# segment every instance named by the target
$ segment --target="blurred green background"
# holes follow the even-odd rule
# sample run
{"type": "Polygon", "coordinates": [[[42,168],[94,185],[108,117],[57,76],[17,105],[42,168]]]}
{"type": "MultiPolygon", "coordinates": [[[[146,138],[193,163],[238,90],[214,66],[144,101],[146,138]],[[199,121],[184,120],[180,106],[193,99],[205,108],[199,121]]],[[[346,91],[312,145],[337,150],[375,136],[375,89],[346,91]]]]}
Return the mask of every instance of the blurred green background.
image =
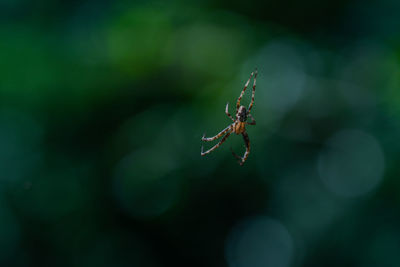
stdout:
{"type": "MultiPolygon", "coordinates": [[[[400,266],[399,188],[400,126],[400,3],[394,0],[282,1],[159,1],[61,0],[53,1],[1,0],[0,8],[0,266],[215,266],[242,267],[337,266],[400,266]],[[252,150],[246,164],[240,167],[229,151],[230,146],[239,154],[245,152],[241,136],[232,135],[224,145],[206,157],[200,157],[201,137],[205,131],[210,137],[231,123],[223,110],[229,101],[232,115],[235,102],[250,74],[257,66],[259,72],[253,113],[258,125],[248,127],[252,150]]],[[[249,90],[242,101],[247,106],[251,97],[249,90]]]]}

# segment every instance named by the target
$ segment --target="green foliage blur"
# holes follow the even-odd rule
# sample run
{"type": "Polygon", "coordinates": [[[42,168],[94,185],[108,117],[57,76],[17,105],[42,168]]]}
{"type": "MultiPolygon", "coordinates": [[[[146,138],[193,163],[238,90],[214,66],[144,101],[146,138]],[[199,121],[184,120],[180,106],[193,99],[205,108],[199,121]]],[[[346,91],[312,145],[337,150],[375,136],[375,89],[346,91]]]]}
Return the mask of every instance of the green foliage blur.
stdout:
{"type": "MultiPolygon", "coordinates": [[[[53,1],[2,0],[0,7],[0,266],[194,266],[260,267],[319,266],[400,266],[400,176],[400,3],[394,0],[282,1],[111,1],[107,0],[53,1]],[[245,149],[241,136],[232,135],[221,147],[205,157],[200,156],[200,146],[210,147],[216,143],[202,144],[201,137],[215,135],[232,122],[224,113],[226,103],[230,102],[230,113],[234,114],[236,100],[249,76],[256,67],[258,72],[255,102],[252,113],[258,125],[247,127],[252,151],[245,165],[239,167],[229,148],[241,155],[245,149]]],[[[242,103],[247,107],[251,94],[248,89],[242,103]]]]}

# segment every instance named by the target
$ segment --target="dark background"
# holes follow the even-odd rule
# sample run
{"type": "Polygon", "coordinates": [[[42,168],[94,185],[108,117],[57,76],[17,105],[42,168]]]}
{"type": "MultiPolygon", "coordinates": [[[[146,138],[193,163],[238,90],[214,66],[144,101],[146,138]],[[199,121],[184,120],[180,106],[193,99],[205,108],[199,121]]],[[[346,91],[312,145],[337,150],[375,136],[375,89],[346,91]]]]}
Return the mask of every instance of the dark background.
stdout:
{"type": "MultiPolygon", "coordinates": [[[[54,1],[2,0],[0,7],[0,266],[217,266],[240,267],[339,266],[400,266],[399,190],[400,122],[400,2],[393,0],[371,1],[196,1],[54,1]],[[231,122],[224,112],[226,102],[234,114],[234,104],[250,74],[257,67],[259,72],[253,113],[258,125],[248,127],[252,150],[247,162],[241,168],[231,154],[229,146],[241,155],[244,150],[242,137],[233,135],[217,150],[205,157],[200,156],[201,134],[214,135],[231,122]]],[[[247,106],[251,98],[248,90],[242,103],[247,106]]]]}

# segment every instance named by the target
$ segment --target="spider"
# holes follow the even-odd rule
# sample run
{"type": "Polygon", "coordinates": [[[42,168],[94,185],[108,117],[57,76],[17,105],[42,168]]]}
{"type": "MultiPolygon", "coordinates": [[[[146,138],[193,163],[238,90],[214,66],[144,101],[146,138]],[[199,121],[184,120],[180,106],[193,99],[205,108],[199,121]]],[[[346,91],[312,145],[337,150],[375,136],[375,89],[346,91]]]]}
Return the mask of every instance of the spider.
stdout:
{"type": "Polygon", "coordinates": [[[239,156],[231,149],[233,156],[238,159],[239,164],[242,166],[248,157],[250,152],[250,141],[247,133],[245,128],[246,124],[251,125],[255,125],[256,123],[250,112],[253,106],[254,100],[257,73],[257,69],[253,72],[252,72],[241,93],[237,100],[236,107],[236,119],[234,119],[229,112],[229,101],[226,105],[225,112],[228,117],[234,122],[231,124],[216,135],[212,137],[206,138],[204,133],[202,141],[210,142],[223,136],[223,138],[215,145],[207,151],[203,152],[203,145],[200,152],[202,157],[218,148],[230,135],[231,133],[242,134],[246,148],[246,150],[242,158],[239,156]],[[254,80],[252,92],[252,97],[251,101],[247,110],[244,106],[240,105],[241,100],[248,86],[254,74],[254,80]],[[246,122],[249,117],[251,118],[252,122],[246,122]]]}

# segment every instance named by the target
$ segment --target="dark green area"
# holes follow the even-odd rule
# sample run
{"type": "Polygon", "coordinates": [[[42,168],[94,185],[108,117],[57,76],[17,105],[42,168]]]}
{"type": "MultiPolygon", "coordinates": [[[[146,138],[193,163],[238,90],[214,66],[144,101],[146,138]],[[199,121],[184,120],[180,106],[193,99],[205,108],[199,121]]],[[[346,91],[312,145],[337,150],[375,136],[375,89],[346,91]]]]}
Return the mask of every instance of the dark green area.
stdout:
{"type": "MultiPolygon", "coordinates": [[[[191,3],[183,1],[50,1],[4,0],[0,5],[0,266],[227,266],[231,267],[348,266],[400,266],[399,164],[400,152],[400,4],[396,0],[370,1],[199,1],[191,3]],[[244,166],[239,166],[230,151],[230,146],[239,154],[245,152],[241,136],[233,135],[217,150],[205,157],[200,157],[201,139],[204,132],[211,137],[231,123],[224,111],[226,103],[230,102],[230,113],[234,114],[236,100],[250,74],[257,66],[258,72],[255,104],[252,113],[258,124],[247,128],[251,144],[251,154],[244,166]]],[[[248,106],[251,94],[249,89],[242,101],[248,106]]]]}

